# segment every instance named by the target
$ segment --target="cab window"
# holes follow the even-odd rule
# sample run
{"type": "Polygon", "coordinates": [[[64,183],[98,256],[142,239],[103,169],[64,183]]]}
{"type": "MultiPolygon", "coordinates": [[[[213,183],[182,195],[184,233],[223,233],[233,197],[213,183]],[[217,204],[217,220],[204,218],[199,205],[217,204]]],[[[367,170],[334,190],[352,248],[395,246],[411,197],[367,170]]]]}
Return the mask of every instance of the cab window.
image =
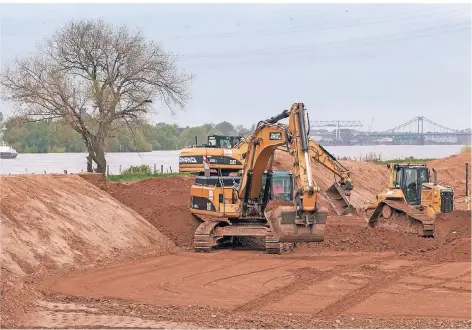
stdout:
{"type": "Polygon", "coordinates": [[[209,137],[208,138],[208,144],[211,146],[216,146],[216,138],[215,136],[211,136],[209,137]]]}

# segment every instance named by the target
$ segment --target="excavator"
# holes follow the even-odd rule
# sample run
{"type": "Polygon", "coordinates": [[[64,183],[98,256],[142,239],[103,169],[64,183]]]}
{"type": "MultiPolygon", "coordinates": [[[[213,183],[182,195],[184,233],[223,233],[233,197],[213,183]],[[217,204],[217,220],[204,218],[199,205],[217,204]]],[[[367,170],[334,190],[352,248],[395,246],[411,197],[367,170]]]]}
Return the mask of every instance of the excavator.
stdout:
{"type": "Polygon", "coordinates": [[[196,146],[181,149],[179,157],[179,172],[195,173],[202,175],[206,165],[210,171],[210,175],[222,175],[226,176],[233,173],[236,173],[243,168],[243,160],[241,156],[247,149],[247,144],[242,136],[209,135],[207,144],[198,145],[196,141],[196,146]]]}
{"type": "Polygon", "coordinates": [[[317,201],[320,189],[313,180],[311,164],[313,158],[339,178],[332,186],[347,199],[354,186],[349,171],[343,167],[328,153],[315,142],[309,139],[307,124],[306,111],[303,103],[294,103],[291,108],[274,117],[258,123],[254,132],[247,140],[247,151],[242,154],[244,161],[240,176],[198,176],[191,188],[190,209],[191,213],[197,216],[208,216],[216,220],[207,220],[200,224],[194,235],[194,247],[197,252],[208,252],[235,237],[264,237],[266,253],[281,253],[281,243],[319,242],[324,240],[324,227],[327,216],[327,210],[318,206],[317,201]],[[275,152],[278,148],[285,148],[292,157],[294,166],[293,172],[283,171],[273,171],[271,165],[275,152]],[[266,209],[270,201],[278,199],[284,203],[273,209],[266,209]],[[289,118],[288,125],[278,122],[285,118],[289,118]]]}
{"type": "Polygon", "coordinates": [[[362,209],[366,215],[369,210],[374,210],[369,219],[369,225],[372,227],[380,226],[412,233],[425,237],[434,237],[434,220],[437,214],[453,212],[454,206],[454,192],[452,187],[445,186],[437,184],[437,174],[434,168],[432,169],[433,173],[433,183],[430,179],[430,169],[425,165],[397,164],[386,164],[389,171],[389,178],[388,187],[378,194],[374,203],[370,204],[363,204],[362,209]]]}

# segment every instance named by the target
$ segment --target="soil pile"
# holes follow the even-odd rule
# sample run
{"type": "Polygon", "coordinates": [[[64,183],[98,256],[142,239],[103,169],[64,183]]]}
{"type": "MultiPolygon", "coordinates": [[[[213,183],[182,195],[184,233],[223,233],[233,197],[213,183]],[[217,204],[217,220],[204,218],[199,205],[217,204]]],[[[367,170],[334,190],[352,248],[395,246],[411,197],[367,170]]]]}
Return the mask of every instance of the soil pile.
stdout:
{"type": "Polygon", "coordinates": [[[301,244],[296,251],[306,252],[350,251],[361,252],[381,252],[394,251],[400,255],[413,257],[435,262],[458,261],[470,261],[471,255],[471,211],[455,211],[451,213],[438,216],[435,224],[436,238],[425,238],[409,233],[404,233],[381,228],[370,228],[367,224],[359,225],[360,221],[355,221],[355,225],[351,224],[358,217],[345,217],[331,216],[327,222],[325,229],[325,242],[301,244]]]}
{"type": "Polygon", "coordinates": [[[438,215],[435,222],[435,228],[439,247],[435,250],[428,253],[427,256],[428,260],[435,261],[470,261],[471,257],[471,211],[466,211],[457,210],[450,213],[438,215]]]}
{"type": "Polygon", "coordinates": [[[47,269],[54,269],[94,262],[120,252],[140,247],[157,246],[164,252],[174,250],[176,246],[135,212],[121,204],[99,189],[74,175],[22,175],[20,176],[0,176],[1,197],[0,216],[2,227],[2,270],[15,275],[23,275],[47,269]]]}
{"type": "Polygon", "coordinates": [[[183,247],[191,247],[194,233],[200,222],[190,213],[189,208],[190,188],[194,181],[194,177],[177,177],[157,178],[153,178],[141,181],[126,183],[121,183],[103,182],[99,183],[99,187],[106,191],[122,203],[136,211],[161,232],[178,246],[183,247]]]}
{"type": "Polygon", "coordinates": [[[454,189],[455,209],[462,210],[466,210],[467,206],[465,203],[465,178],[466,172],[465,167],[465,163],[469,163],[469,192],[470,192],[472,185],[471,157],[471,152],[465,152],[460,154],[445,158],[439,159],[429,162],[426,164],[430,169],[435,168],[437,172],[438,183],[447,186],[452,186],[454,189]]]}

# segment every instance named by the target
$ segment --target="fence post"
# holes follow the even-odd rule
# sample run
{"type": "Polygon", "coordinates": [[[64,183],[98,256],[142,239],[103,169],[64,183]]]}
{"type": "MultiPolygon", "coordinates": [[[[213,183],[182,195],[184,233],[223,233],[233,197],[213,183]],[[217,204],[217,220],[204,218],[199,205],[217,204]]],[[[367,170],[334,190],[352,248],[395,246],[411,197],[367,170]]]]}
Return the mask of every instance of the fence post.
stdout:
{"type": "Polygon", "coordinates": [[[156,163],[154,163],[154,173],[153,171],[154,175],[155,175],[157,171],[156,170],[156,163]]]}
{"type": "Polygon", "coordinates": [[[107,166],[107,176],[111,175],[110,174],[110,168],[108,164],[107,166]]]}
{"type": "Polygon", "coordinates": [[[161,174],[164,174],[164,171],[162,163],[161,166],[161,174]]]}
{"type": "Polygon", "coordinates": [[[123,166],[119,165],[119,172],[120,176],[122,172],[122,167],[123,166]]]}

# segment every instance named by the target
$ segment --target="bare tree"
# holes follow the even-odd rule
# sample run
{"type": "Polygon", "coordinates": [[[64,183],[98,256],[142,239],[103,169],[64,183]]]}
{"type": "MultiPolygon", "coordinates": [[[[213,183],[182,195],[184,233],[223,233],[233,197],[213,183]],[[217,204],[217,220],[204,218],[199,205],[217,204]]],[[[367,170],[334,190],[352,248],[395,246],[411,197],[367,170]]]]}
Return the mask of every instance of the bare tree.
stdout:
{"type": "Polygon", "coordinates": [[[27,58],[16,59],[14,63],[4,68],[1,77],[4,99],[15,104],[19,113],[29,120],[54,120],[60,118],[64,120],[81,135],[87,147],[89,155],[88,171],[92,171],[92,159],[96,166],[96,172],[106,173],[106,141],[118,123],[127,123],[144,118],[150,111],[150,103],[155,100],[160,100],[173,114],[176,107],[182,109],[189,97],[188,86],[193,76],[177,70],[174,57],[163,51],[161,46],[151,41],[146,41],[140,31],[132,31],[125,27],[115,27],[101,20],[97,21],[74,21],[67,24],[38,46],[36,55],[27,58]]]}

